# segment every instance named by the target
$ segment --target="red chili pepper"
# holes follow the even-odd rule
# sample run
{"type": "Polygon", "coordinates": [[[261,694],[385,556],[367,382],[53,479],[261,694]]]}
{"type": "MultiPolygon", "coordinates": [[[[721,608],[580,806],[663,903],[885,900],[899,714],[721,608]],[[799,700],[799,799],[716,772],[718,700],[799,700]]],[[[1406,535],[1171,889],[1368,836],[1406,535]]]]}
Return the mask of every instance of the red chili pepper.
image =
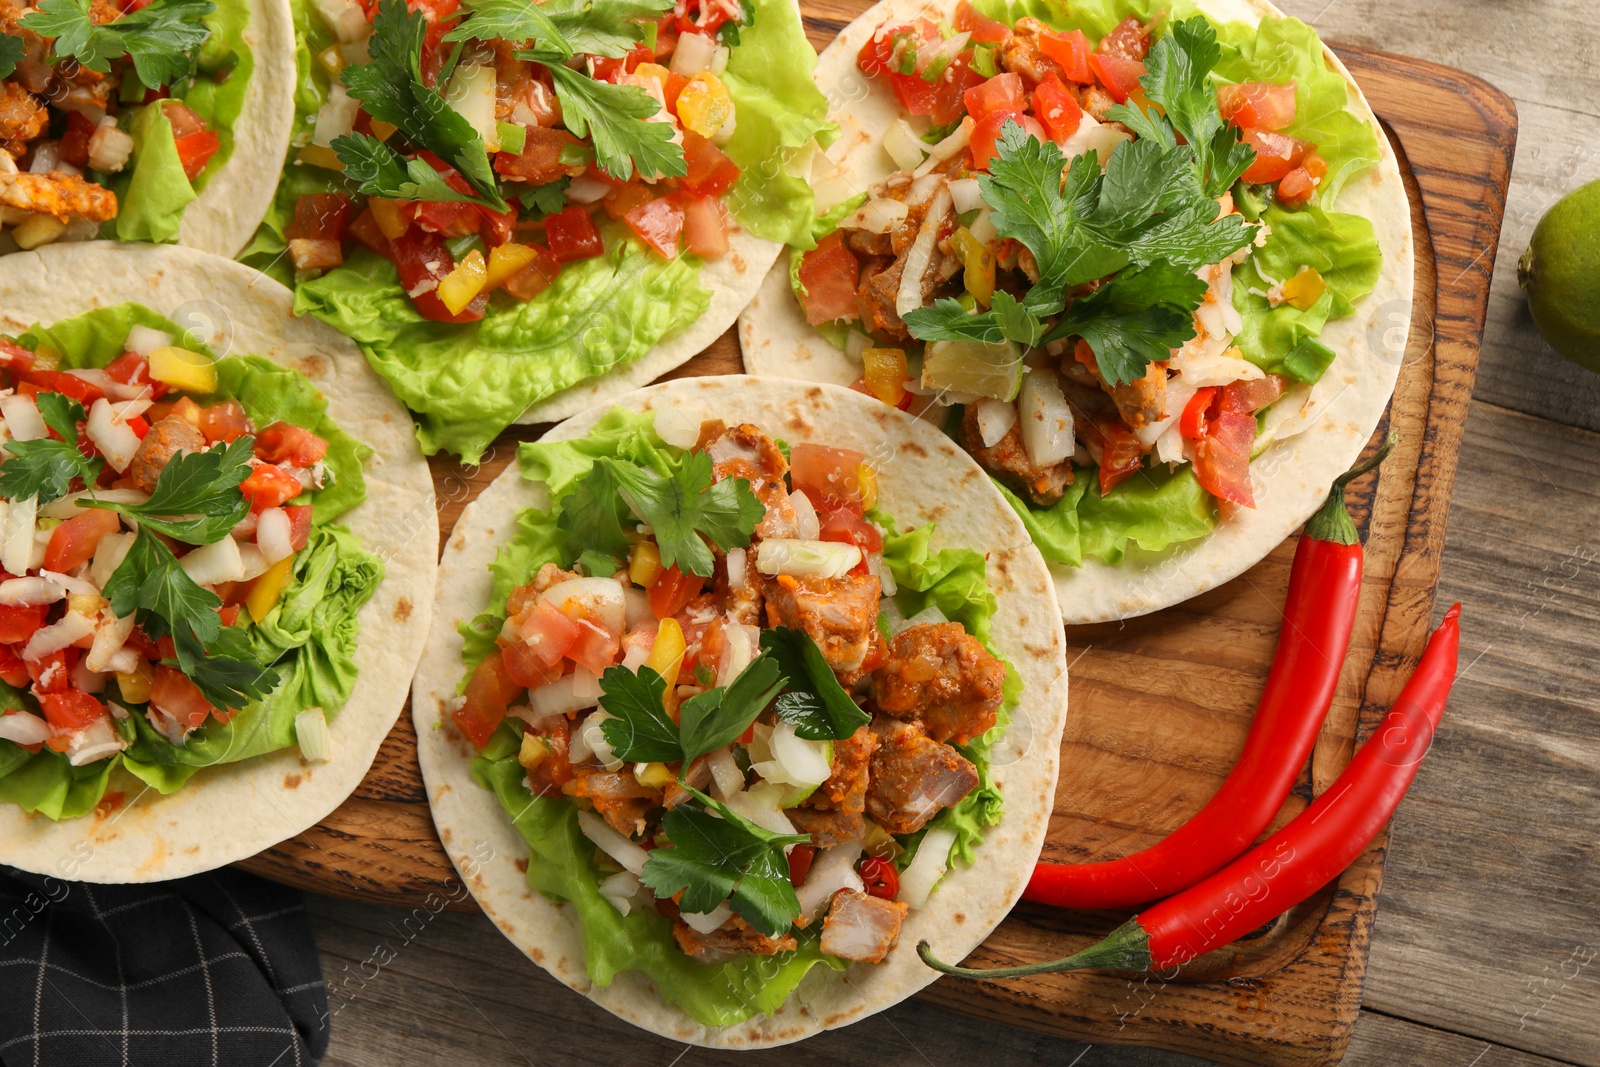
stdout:
{"type": "Polygon", "coordinates": [[[1237,856],[1255,840],[1277,814],[1310,754],[1332,701],[1351,638],[1361,587],[1363,549],[1343,501],[1346,485],[1378,465],[1394,445],[1393,436],[1376,453],[1335,481],[1325,504],[1307,524],[1296,549],[1277,650],[1249,734],[1235,766],[1212,799],[1183,825],[1152,847],[1119,859],[1087,864],[1037,864],[1023,898],[1078,910],[1128,908],[1184,890],[1237,856]]]}
{"type": "Polygon", "coordinates": [[[891,861],[875,856],[868,856],[860,862],[859,872],[868,895],[888,900],[893,900],[898,896],[899,883],[898,872],[891,861]]]}
{"type": "Polygon", "coordinates": [[[1304,900],[1332,880],[1364,850],[1395,811],[1414,778],[1441,719],[1457,668],[1460,604],[1452,606],[1431,638],[1418,666],[1387,716],[1329,788],[1276,834],[1198,884],[1138,914],[1101,941],[1068,958],[1021,966],[984,970],[956,967],[934,959],[926,940],[917,947],[923,961],[941,972],[969,978],[1004,978],[1081,969],[1163,969],[1175,967],[1232,942],[1304,900]]]}

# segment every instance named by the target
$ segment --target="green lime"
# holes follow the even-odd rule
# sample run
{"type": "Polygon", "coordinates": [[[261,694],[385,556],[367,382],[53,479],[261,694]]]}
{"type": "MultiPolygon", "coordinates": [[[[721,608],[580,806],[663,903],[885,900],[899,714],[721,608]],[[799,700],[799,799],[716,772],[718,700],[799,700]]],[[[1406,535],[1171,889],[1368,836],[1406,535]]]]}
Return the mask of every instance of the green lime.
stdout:
{"type": "Polygon", "coordinates": [[[1600,179],[1581,187],[1564,197],[1541,219],[1519,264],[1518,279],[1528,296],[1530,311],[1538,331],[1560,354],[1590,370],[1600,373],[1600,179]]]}

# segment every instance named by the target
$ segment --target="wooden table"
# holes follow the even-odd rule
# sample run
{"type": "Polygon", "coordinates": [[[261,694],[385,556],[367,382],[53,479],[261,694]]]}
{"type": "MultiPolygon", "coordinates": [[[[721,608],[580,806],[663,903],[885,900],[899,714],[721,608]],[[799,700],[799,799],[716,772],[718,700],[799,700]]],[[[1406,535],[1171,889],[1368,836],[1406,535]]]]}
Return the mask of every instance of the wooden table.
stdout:
{"type": "MultiPolygon", "coordinates": [[[[1515,261],[1540,215],[1562,192],[1600,174],[1600,75],[1583,61],[1600,49],[1600,30],[1574,0],[1541,5],[1484,5],[1462,0],[1393,4],[1372,0],[1293,0],[1282,5],[1334,41],[1416,55],[1479,73],[1512,95],[1519,109],[1521,135],[1476,392],[1461,451],[1439,601],[1467,603],[1463,672],[1444,731],[1395,824],[1359,1024],[1347,1064],[1535,1065],[1562,1062],[1600,1065],[1600,870],[1593,829],[1600,824],[1600,697],[1589,684],[1589,643],[1600,615],[1600,494],[1589,471],[1600,465],[1600,381],[1556,358],[1534,333],[1515,286],[1515,261]]],[[[689,1050],[629,1028],[548,980],[478,915],[395,911],[314,897],[311,902],[335,1012],[329,1064],[648,1063],[732,1062],[732,1056],[689,1050]]],[[[858,1061],[888,1064],[1190,1064],[1201,1062],[1173,1054],[1077,1044],[954,1015],[914,1001],[843,1032],[744,1059],[766,1065],[858,1061]]]]}

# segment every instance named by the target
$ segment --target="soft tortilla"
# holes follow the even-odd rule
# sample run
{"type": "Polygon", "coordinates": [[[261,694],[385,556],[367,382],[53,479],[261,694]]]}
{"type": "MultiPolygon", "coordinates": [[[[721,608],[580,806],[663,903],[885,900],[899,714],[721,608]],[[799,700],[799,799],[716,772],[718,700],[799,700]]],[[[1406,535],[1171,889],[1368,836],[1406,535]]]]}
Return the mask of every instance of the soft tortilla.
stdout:
{"type": "Polygon", "coordinates": [[[386,577],[360,613],[359,682],[350,700],[330,724],[333,760],[309,763],[293,748],[199,771],[182,789],[165,797],[119,770],[111,787],[126,792],[127,802],[113,814],[57,822],[0,804],[0,853],[7,863],[37,873],[97,882],[141,882],[183,877],[244,859],[307,829],[340,805],[361,781],[405,701],[409,680],[431,622],[438,534],[432,482],[407,415],[348,339],[318,321],[293,317],[291,292],[252,269],[226,259],[180,248],[95,242],[54,245],[0,259],[0,332],[18,334],[37,322],[51,323],[94,308],[138,301],[186,328],[218,354],[256,354],[301,371],[325,391],[331,416],[347,431],[376,450],[365,466],[368,499],[339,518],[385,563],[386,577]]]}
{"type": "MultiPolygon", "coordinates": [[[[1377,285],[1350,317],[1329,323],[1320,339],[1340,355],[1310,393],[1299,418],[1307,429],[1269,448],[1251,464],[1257,507],[1232,514],[1207,537],[1154,554],[1131,548],[1120,566],[1086,558],[1080,568],[1052,565],[1065,623],[1081,624],[1138,616],[1176,604],[1229,581],[1254,565],[1305,521],[1322,502],[1333,479],[1353,464],[1383,416],[1397,378],[1412,308],[1414,247],[1408,199],[1393,151],[1380,130],[1381,162],[1345,184],[1336,208],[1372,219],[1385,261],[1377,285]]],[[[836,198],[843,200],[897,170],[881,147],[883,133],[902,112],[886,85],[861,75],[854,64],[861,45],[883,21],[928,15],[927,0],[883,0],[845,28],[819,59],[815,78],[832,99],[849,103],[832,117],[843,129],[839,145],[830,151],[846,172],[859,176],[858,188],[836,198]]],[[[861,375],[861,364],[822,339],[807,323],[791,291],[786,257],[771,270],[740,320],[740,338],[746,371],[846,385],[861,375]]],[[[1264,0],[1200,0],[1199,6],[1215,21],[1256,23],[1282,13],[1264,0]]],[[[1362,93],[1338,58],[1324,46],[1327,63],[1344,74],[1351,94],[1350,109],[1377,127],[1377,123],[1362,93]]]]}
{"type": "MultiPolygon", "coordinates": [[[[528,848],[491,793],[473,782],[469,771],[470,747],[453,728],[439,728],[463,672],[458,624],[485,608],[492,582],[487,567],[520,509],[547,506],[547,493],[511,467],[462,513],[439,570],[439,611],[415,681],[413,704],[421,768],[441,840],[481,907],[509,938],[552,975],[621,1018],[669,1038],[706,1046],[746,1048],[786,1043],[861,1019],[909,996],[938,977],[914,953],[916,942],[927,938],[942,958],[963,959],[987,936],[1018,900],[1040,849],[1052,806],[1067,695],[1064,641],[1049,575],[1018,520],[973,461],[933,428],[848,390],[769,378],[731,376],[677,380],[630,393],[617,402],[633,411],[655,410],[664,435],[679,440],[707,418],[752,422],[784,440],[856,445],[869,452],[878,468],[882,507],[903,526],[937,522],[936,546],[972,546],[988,552],[988,577],[1000,604],[992,625],[995,645],[1023,675],[1026,691],[1005,741],[997,748],[994,773],[1005,798],[1005,816],[989,830],[974,865],[952,869],[926,908],[911,913],[891,960],[880,966],[854,964],[843,973],[815,967],[779,1012],[725,1028],[708,1028],[661,1001],[644,975],[626,971],[608,988],[593,987],[586,974],[580,926],[567,909],[530,890],[524,871],[528,848]]],[[[585,435],[604,408],[587,412],[553,429],[546,441],[585,435]]]]}

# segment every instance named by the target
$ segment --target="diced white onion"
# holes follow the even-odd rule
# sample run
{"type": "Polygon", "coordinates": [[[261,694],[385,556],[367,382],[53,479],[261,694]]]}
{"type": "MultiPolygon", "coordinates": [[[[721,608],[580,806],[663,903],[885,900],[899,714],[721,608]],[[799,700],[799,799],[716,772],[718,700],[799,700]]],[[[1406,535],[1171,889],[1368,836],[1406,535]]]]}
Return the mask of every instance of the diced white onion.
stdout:
{"type": "Polygon", "coordinates": [[[68,494],[41,507],[38,512],[40,518],[68,519],[84,513],[88,509],[80,506],[80,502],[87,498],[118,503],[138,504],[148,500],[148,494],[130,489],[98,489],[68,494]]]}
{"type": "Polygon", "coordinates": [[[712,794],[716,799],[725,801],[730,797],[743,791],[745,783],[744,773],[740,769],[730,747],[725,747],[715,751],[708,756],[707,760],[712,776],[712,794]]]}
{"type": "Polygon", "coordinates": [[[94,621],[80,613],[68,611],[59,621],[35,631],[23,649],[22,656],[23,660],[40,660],[75,643],[80,640],[93,634],[95,628],[94,621]]]}
{"type": "Polygon", "coordinates": [[[240,581],[244,572],[243,562],[237,541],[230,537],[224,537],[215,543],[195,548],[179,560],[179,565],[192,580],[203,586],[213,586],[224,583],[240,581]]]}
{"type": "Polygon", "coordinates": [[[709,912],[703,913],[681,912],[680,916],[687,925],[703,935],[709,935],[718,929],[732,917],[732,911],[726,903],[722,903],[709,912]]]}
{"type": "Polygon", "coordinates": [[[697,74],[709,70],[714,60],[717,46],[715,39],[705,34],[689,32],[679,34],[670,65],[670,70],[687,78],[692,78],[697,74]]]}
{"type": "Polygon", "coordinates": [[[665,403],[655,411],[654,428],[657,435],[667,444],[686,449],[692,449],[699,441],[699,424],[691,419],[674,405],[665,403]]]}
{"type": "Polygon", "coordinates": [[[41,744],[49,740],[52,735],[52,731],[46,720],[25,711],[16,711],[8,713],[0,713],[0,738],[21,745],[41,744]]]}
{"type": "Polygon", "coordinates": [[[814,506],[805,491],[797,490],[788,496],[795,512],[794,530],[797,538],[803,540],[817,540],[820,536],[820,521],[814,506]]]}
{"type": "Polygon", "coordinates": [[[331,146],[335,139],[352,131],[360,104],[358,100],[350,96],[342,84],[335,82],[331,87],[328,99],[317,112],[312,137],[312,144],[325,147],[331,146]]]}
{"type": "Polygon", "coordinates": [[[960,125],[942,140],[929,149],[929,158],[916,169],[914,176],[920,178],[931,173],[937,166],[965,150],[969,144],[976,122],[968,115],[962,119],[960,125]]]}
{"type": "Polygon", "coordinates": [[[175,337],[163,331],[142,325],[135,325],[130,328],[124,344],[125,350],[139,355],[148,356],[156,349],[173,345],[175,337]]]}
{"type": "Polygon", "coordinates": [[[1130,135],[1113,125],[1100,123],[1085,112],[1077,130],[1070,136],[1059,143],[1064,155],[1069,159],[1092,151],[1096,153],[1100,165],[1104,167],[1118,144],[1132,139],[1130,135]]]}
{"type": "Polygon", "coordinates": [[[88,145],[88,162],[91,169],[107,173],[118,173],[125,167],[135,147],[134,139],[126,132],[118,128],[116,119],[107,114],[100,122],[91,136],[88,145]]]}
{"type": "Polygon", "coordinates": [[[589,175],[581,175],[571,179],[567,191],[567,198],[570,202],[587,205],[598,202],[606,197],[614,187],[589,175]]]}
{"type": "Polygon", "coordinates": [[[584,577],[559,582],[546,590],[541,599],[558,608],[575,600],[595,622],[609,633],[619,635],[626,629],[627,615],[623,586],[616,579],[607,577],[584,577]]]}
{"type": "Polygon", "coordinates": [[[596,711],[585,719],[580,728],[571,735],[569,755],[571,763],[579,763],[593,756],[609,771],[616,771],[622,767],[624,761],[616,756],[604,734],[601,724],[614,717],[604,711],[596,711]]]}
{"type": "Polygon", "coordinates": [[[714,51],[712,60],[709,69],[711,73],[720,77],[725,71],[731,56],[731,50],[728,46],[719,44],[714,51]]]}
{"type": "Polygon", "coordinates": [[[847,355],[854,361],[860,364],[863,360],[864,351],[873,346],[874,342],[869,336],[856,329],[849,329],[846,335],[845,350],[847,355]]]}
{"type": "Polygon", "coordinates": [[[89,571],[89,580],[102,589],[125,558],[133,543],[136,535],[130,532],[116,532],[103,537],[96,549],[89,571]]]}
{"type": "Polygon", "coordinates": [[[649,606],[648,595],[645,590],[629,585],[624,592],[626,629],[631,630],[646,626],[654,628],[658,625],[653,612],[649,606]]]}
{"type": "Polygon", "coordinates": [[[861,553],[858,547],[852,544],[814,540],[780,539],[766,539],[757,545],[757,570],[764,575],[772,576],[783,574],[799,577],[837,578],[849,573],[861,560],[861,553]]]}
{"type": "MultiPolygon", "coordinates": [[[[574,677],[569,674],[530,691],[529,702],[536,719],[577,712],[596,706],[594,700],[577,698],[574,691],[574,677]]],[[[581,739],[579,735],[574,735],[572,761],[579,762],[590,754],[586,748],[581,757],[576,752],[581,739]]]]}
{"type": "Polygon", "coordinates": [[[726,560],[727,577],[730,589],[741,589],[747,584],[747,551],[743,547],[730,549],[727,553],[726,560]]]}
{"type": "Polygon", "coordinates": [[[724,685],[731,683],[754,659],[759,649],[759,629],[752,625],[727,622],[723,630],[723,648],[719,656],[716,672],[717,683],[724,685]]]}
{"type": "Polygon", "coordinates": [[[123,648],[135,625],[135,616],[119,617],[105,607],[96,622],[94,641],[83,662],[88,669],[95,672],[106,672],[114,656],[123,648]]]}
{"type": "Polygon", "coordinates": [[[75,595],[89,596],[99,598],[101,589],[89,581],[60,572],[46,569],[41,569],[38,576],[61,586],[70,595],[75,595]]]}
{"type": "Polygon", "coordinates": [[[903,623],[897,627],[891,627],[893,634],[897,634],[901,631],[916,626],[940,624],[949,621],[936,605],[930,605],[909,618],[904,619],[903,623]]]}
{"type": "Polygon", "coordinates": [[[1053,466],[1062,462],[1075,451],[1073,414],[1063,395],[1055,371],[1045,368],[1038,368],[1025,373],[1018,402],[1020,435],[1030,462],[1037,467],[1053,466]]]}
{"type": "Polygon", "coordinates": [[[603,819],[588,811],[578,810],[577,818],[581,832],[598,848],[617,862],[626,870],[636,875],[641,872],[648,857],[647,852],[611,827],[603,819]]]}
{"type": "Polygon", "coordinates": [[[473,64],[461,63],[454,71],[445,86],[442,94],[446,103],[472,126],[490,153],[500,149],[496,111],[497,97],[497,74],[494,67],[486,64],[473,64]]]}
{"type": "Polygon", "coordinates": [[[857,229],[876,234],[888,233],[896,229],[908,217],[909,209],[905,202],[887,197],[867,201],[855,212],[841,221],[839,225],[841,229],[857,229]]]}
{"type": "Polygon", "coordinates": [[[976,406],[976,416],[980,437],[985,448],[992,447],[1008,433],[1017,420],[1017,409],[1015,404],[1007,401],[984,397],[976,406]]]}
{"type": "Polygon", "coordinates": [[[881,553],[869,553],[865,556],[868,573],[878,578],[880,583],[880,591],[883,597],[894,597],[897,592],[897,584],[893,576],[891,568],[885,565],[881,553]]]}
{"type": "Polygon", "coordinates": [[[580,699],[586,699],[592,703],[597,703],[602,693],[602,689],[599,676],[581,665],[575,667],[572,673],[574,696],[580,699]]]}
{"type": "Polygon", "coordinates": [[[257,545],[250,543],[239,543],[242,576],[240,581],[250,581],[266,572],[271,566],[257,545]]]}
{"type": "Polygon", "coordinates": [[[920,908],[926,905],[929,895],[949,866],[949,852],[955,840],[955,832],[942,826],[928,830],[910,864],[901,872],[898,899],[913,908],[920,908]]]}
{"type": "Polygon", "coordinates": [[[903,170],[911,170],[919,165],[927,154],[929,146],[919,138],[905,119],[901,118],[895,120],[884,136],[883,143],[885,150],[897,167],[903,170]]]}
{"type": "Polygon", "coordinates": [[[931,206],[906,257],[904,269],[896,295],[896,311],[903,317],[923,305],[923,280],[932,260],[944,219],[949,214],[951,203],[948,185],[944,184],[935,192],[931,206]]]}
{"type": "Polygon", "coordinates": [[[778,805],[785,791],[778,785],[768,782],[759,782],[749,788],[731,796],[724,802],[730,809],[757,825],[773,833],[792,834],[797,832],[791,821],[783,814],[778,805]]]}
{"type": "Polygon", "coordinates": [[[1189,461],[1178,421],[1174,420],[1154,442],[1154,453],[1158,461],[1172,465],[1179,465],[1189,461]]]}
{"type": "Polygon", "coordinates": [[[634,873],[627,871],[619,871],[600,881],[598,886],[600,894],[621,914],[625,916],[630,913],[636,902],[642,888],[642,884],[634,873]]]}
{"type": "Polygon", "coordinates": [[[97,695],[104,692],[106,685],[106,675],[95,671],[89,668],[86,657],[74,663],[71,672],[71,686],[75,689],[87,693],[97,695]]]}
{"type": "Polygon", "coordinates": [[[37,496],[11,501],[4,509],[3,540],[0,544],[0,569],[15,575],[24,575],[31,567],[35,548],[34,539],[37,515],[37,496]]]}
{"type": "Polygon", "coordinates": [[[55,603],[65,598],[66,590],[56,583],[34,575],[4,580],[0,585],[0,605],[15,606],[35,606],[55,603]]]}
{"type": "Polygon", "coordinates": [[[116,472],[120,474],[126,471],[141,443],[140,438],[105,398],[94,400],[90,408],[85,426],[85,433],[116,472]]]}
{"type": "Polygon", "coordinates": [[[976,178],[964,178],[951,181],[949,187],[955,212],[961,214],[978,208],[982,205],[980,184],[976,178]]]}
{"type": "Polygon", "coordinates": [[[771,759],[754,765],[752,769],[768,782],[800,786],[817,786],[830,777],[829,743],[825,741],[811,741],[798,737],[792,724],[780,721],[773,726],[768,742],[771,759]]]}
{"type": "Polygon", "coordinates": [[[333,758],[330,732],[322,707],[312,706],[297,714],[294,721],[295,736],[302,754],[306,759],[318,762],[328,762],[333,758]]]}
{"type": "Polygon", "coordinates": [[[41,174],[59,170],[61,166],[59,143],[46,141],[40,144],[35,150],[29,169],[30,173],[41,174]]]}
{"type": "Polygon", "coordinates": [[[256,535],[256,544],[268,565],[274,564],[293,555],[291,528],[292,524],[286,511],[279,507],[263,509],[259,516],[256,535]]]}
{"type": "Polygon", "coordinates": [[[846,889],[862,891],[865,887],[854,867],[863,850],[863,841],[857,840],[838,844],[817,854],[804,882],[796,891],[800,906],[800,917],[808,922],[815,919],[828,905],[839,891],[846,889]]]}
{"type": "Polygon", "coordinates": [[[986,205],[981,207],[978,215],[968,227],[970,233],[982,244],[989,245],[998,239],[998,232],[992,220],[992,212],[986,205]]]}
{"type": "Polygon", "coordinates": [[[75,735],[73,747],[69,751],[69,763],[74,766],[84,766],[122,751],[127,745],[116,732],[108,717],[96,720],[75,735]]]}
{"type": "Polygon", "coordinates": [[[32,397],[14,394],[0,398],[0,414],[4,417],[9,435],[13,440],[22,441],[41,439],[48,437],[49,431],[32,397]]]}
{"type": "Polygon", "coordinates": [[[360,5],[352,0],[315,0],[315,9],[340,42],[365,41],[371,32],[371,28],[360,5]]]}

